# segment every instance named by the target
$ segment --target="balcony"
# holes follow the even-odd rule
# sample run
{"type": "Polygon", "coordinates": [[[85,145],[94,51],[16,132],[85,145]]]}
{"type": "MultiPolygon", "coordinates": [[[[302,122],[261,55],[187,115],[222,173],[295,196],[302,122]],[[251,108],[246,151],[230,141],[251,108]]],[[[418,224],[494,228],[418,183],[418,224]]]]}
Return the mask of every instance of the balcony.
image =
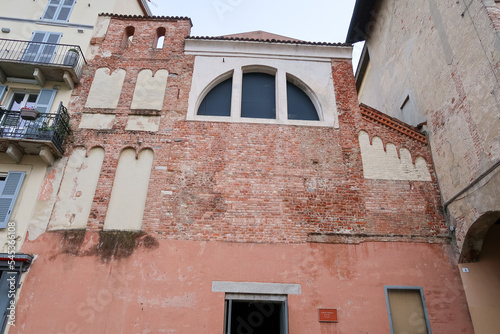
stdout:
{"type": "Polygon", "coordinates": [[[65,82],[69,89],[73,89],[75,83],[79,82],[82,73],[83,65],[87,63],[80,48],[76,45],[57,44],[49,43],[5,39],[0,39],[0,82],[8,81],[36,84],[44,86],[46,81],[50,81],[65,82]]]}
{"type": "Polygon", "coordinates": [[[23,119],[24,116],[21,111],[0,110],[0,152],[6,152],[15,162],[20,162],[24,154],[35,154],[40,156],[47,164],[52,165],[55,158],[60,158],[64,153],[63,146],[67,137],[70,132],[69,122],[70,118],[66,108],[60,103],[57,113],[39,113],[37,117],[33,120],[23,119]]]}

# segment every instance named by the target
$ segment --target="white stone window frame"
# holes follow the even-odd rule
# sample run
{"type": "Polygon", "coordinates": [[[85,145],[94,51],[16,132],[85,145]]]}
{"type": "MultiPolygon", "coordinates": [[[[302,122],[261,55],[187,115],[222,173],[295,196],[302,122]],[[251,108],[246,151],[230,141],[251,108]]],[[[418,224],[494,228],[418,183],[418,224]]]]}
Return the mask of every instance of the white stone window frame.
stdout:
{"type": "Polygon", "coordinates": [[[212,281],[212,292],[225,292],[225,310],[224,333],[234,334],[230,330],[230,328],[226,328],[226,324],[232,325],[230,320],[228,323],[228,318],[232,317],[231,312],[231,306],[233,301],[254,301],[268,303],[280,303],[282,306],[282,324],[281,333],[285,334],[289,333],[288,294],[301,295],[301,284],[271,283],[245,282],[212,281]]]}
{"type": "Polygon", "coordinates": [[[194,69],[186,119],[190,121],[198,121],[295,125],[338,128],[338,117],[332,71],[332,59],[350,59],[351,47],[321,46],[228,41],[192,40],[186,40],[185,50],[187,54],[195,55],[194,69]],[[241,117],[241,98],[243,73],[260,72],[276,75],[276,119],[269,119],[241,117]],[[206,94],[217,85],[232,76],[233,80],[231,100],[231,116],[219,116],[197,115],[198,108],[206,94]],[[296,85],[308,95],[315,107],[319,117],[319,121],[302,120],[292,120],[288,119],[286,88],[287,80],[296,85]]]}

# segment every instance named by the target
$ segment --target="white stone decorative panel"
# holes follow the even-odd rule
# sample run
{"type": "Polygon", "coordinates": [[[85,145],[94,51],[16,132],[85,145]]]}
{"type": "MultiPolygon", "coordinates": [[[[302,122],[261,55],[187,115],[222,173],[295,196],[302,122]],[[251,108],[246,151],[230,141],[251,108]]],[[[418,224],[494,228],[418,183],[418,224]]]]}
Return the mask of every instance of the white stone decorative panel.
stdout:
{"type": "Polygon", "coordinates": [[[54,211],[54,218],[49,229],[81,229],[86,228],[102,165],[104,157],[104,150],[101,148],[92,148],[87,157],[85,148],[76,148],[72,153],[68,161],[61,184],[54,211]]]}
{"type": "Polygon", "coordinates": [[[104,230],[120,230],[137,231],[141,229],[143,216],[146,200],[149,181],[153,160],[153,150],[147,149],[140,152],[136,160],[136,150],[128,148],[124,150],[120,155],[116,172],[109,204],[104,224],[104,230]]]}
{"type": "Polygon", "coordinates": [[[168,70],[158,70],[153,77],[151,70],[142,70],[138,75],[131,106],[131,109],[139,109],[162,110],[168,75],[168,70]]]}
{"type": "Polygon", "coordinates": [[[109,114],[83,114],[81,121],[79,125],[80,128],[89,129],[93,129],[97,130],[102,129],[111,129],[113,125],[115,119],[115,115],[109,114]]]}
{"type": "Polygon", "coordinates": [[[90,108],[117,108],[118,103],[122,88],[126,73],[126,71],[122,69],[115,70],[112,74],[109,68],[100,68],[96,71],[86,103],[85,107],[90,108]]]}
{"type": "Polygon", "coordinates": [[[160,123],[160,116],[148,116],[134,115],[130,115],[127,121],[126,130],[145,131],[151,131],[155,132],[158,131],[160,123]]]}
{"type": "Polygon", "coordinates": [[[421,157],[417,157],[413,165],[411,153],[405,148],[400,149],[399,158],[396,147],[389,142],[384,150],[382,139],[373,136],[371,145],[369,135],[362,130],[359,134],[359,140],[361,151],[364,177],[368,179],[402,180],[417,181],[432,181],[425,159],[421,157]]]}

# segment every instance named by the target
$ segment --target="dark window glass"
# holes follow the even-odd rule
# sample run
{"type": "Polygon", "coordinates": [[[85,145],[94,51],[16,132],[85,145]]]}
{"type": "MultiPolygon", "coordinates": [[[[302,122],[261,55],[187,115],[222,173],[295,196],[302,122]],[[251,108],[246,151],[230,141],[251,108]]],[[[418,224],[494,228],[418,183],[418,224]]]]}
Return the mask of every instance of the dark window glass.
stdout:
{"type": "Polygon", "coordinates": [[[222,116],[230,116],[231,110],[231,102],[232,82],[232,78],[229,78],[216,86],[207,94],[199,106],[197,114],[199,115],[222,116]]]}
{"type": "MultiPolygon", "coordinates": [[[[230,313],[227,318],[226,328],[230,329],[230,333],[237,333],[274,334],[285,333],[285,319],[283,305],[282,303],[263,302],[253,301],[237,301],[233,300],[231,306],[230,313]]],[[[225,331],[229,334],[229,329],[225,331]]]]}
{"type": "Polygon", "coordinates": [[[288,119],[295,120],[308,120],[319,121],[318,114],[315,107],[307,94],[302,90],[291,82],[287,82],[287,95],[288,115],[288,119]]]}
{"type": "Polygon", "coordinates": [[[276,119],[275,86],[275,77],[272,75],[261,73],[248,73],[243,75],[242,92],[242,98],[241,115],[242,117],[276,119]]]}

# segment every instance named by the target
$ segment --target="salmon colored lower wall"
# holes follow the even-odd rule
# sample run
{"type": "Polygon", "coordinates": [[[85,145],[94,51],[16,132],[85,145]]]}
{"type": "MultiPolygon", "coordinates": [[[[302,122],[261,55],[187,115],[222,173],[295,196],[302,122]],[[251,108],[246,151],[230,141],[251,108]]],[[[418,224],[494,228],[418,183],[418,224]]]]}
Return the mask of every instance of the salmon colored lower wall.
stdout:
{"type": "Polygon", "coordinates": [[[357,245],[335,244],[262,244],[157,240],[149,236],[138,237],[136,247],[129,252],[97,248],[100,234],[88,232],[77,247],[73,247],[66,234],[49,232],[30,242],[25,243],[23,252],[38,255],[25,278],[20,295],[16,315],[16,327],[12,327],[9,333],[73,334],[78,333],[223,333],[224,293],[212,291],[212,281],[287,283],[301,284],[301,295],[288,295],[290,334],[308,333],[331,334],[369,333],[374,334],[390,332],[383,285],[423,286],[432,333],[473,333],[472,327],[457,267],[451,264],[447,255],[447,246],[415,243],[365,243],[357,245]],[[318,323],[318,308],[338,308],[339,323],[318,323]],[[113,252],[122,259],[109,258],[113,252]]]}

